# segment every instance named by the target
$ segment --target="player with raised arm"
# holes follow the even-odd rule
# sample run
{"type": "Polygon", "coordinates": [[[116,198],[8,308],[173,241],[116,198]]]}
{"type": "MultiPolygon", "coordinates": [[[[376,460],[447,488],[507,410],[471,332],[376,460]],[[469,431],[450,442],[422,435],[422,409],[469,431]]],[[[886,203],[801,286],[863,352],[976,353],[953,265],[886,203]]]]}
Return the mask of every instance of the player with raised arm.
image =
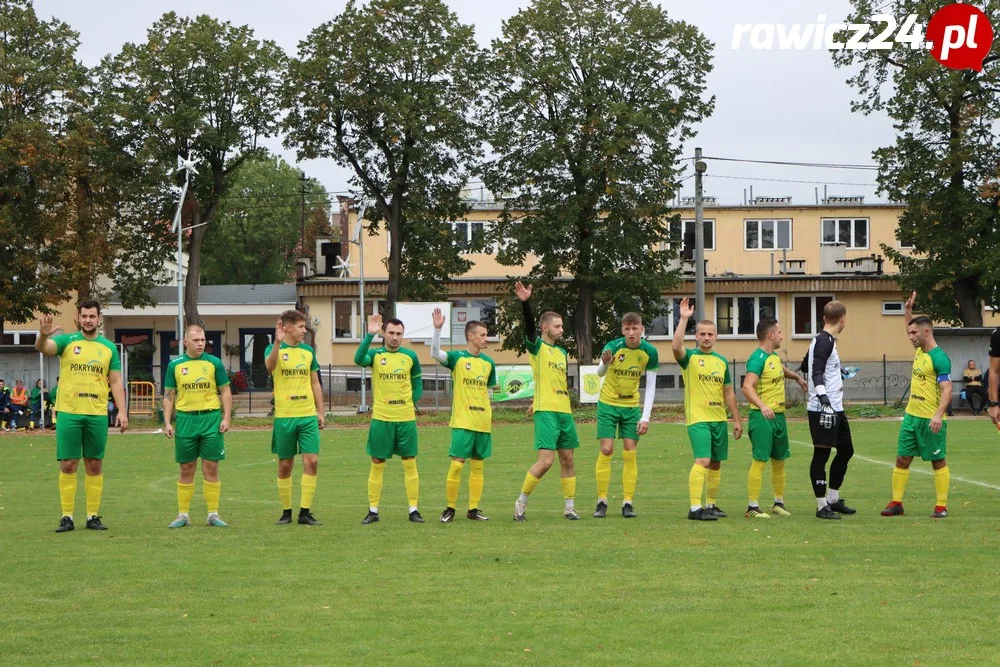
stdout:
{"type": "Polygon", "coordinates": [[[372,462],[368,482],[369,511],[361,522],[367,525],[379,521],[379,509],[386,461],[396,454],[402,459],[405,487],[409,505],[409,521],[416,523],[425,522],[418,510],[419,490],[419,478],[416,459],[418,447],[415,407],[422,394],[423,384],[420,362],[414,352],[401,346],[404,333],[404,323],[396,318],[388,319],[383,326],[381,314],[369,317],[367,334],[359,346],[354,359],[356,365],[372,368],[373,413],[368,436],[366,451],[372,462]],[[383,346],[373,350],[369,349],[375,335],[380,332],[383,336],[383,346]]]}
{"type": "Polygon", "coordinates": [[[728,516],[716,505],[721,481],[721,463],[728,458],[727,408],[734,422],[733,430],[736,440],[742,436],[743,429],[727,360],[713,350],[717,334],[715,323],[709,320],[702,320],[696,324],[696,348],[684,348],[684,338],[688,322],[694,314],[694,308],[689,299],[683,298],[679,305],[679,319],[672,342],[672,351],[682,370],[684,383],[684,401],[687,429],[695,460],[689,475],[690,520],[711,521],[728,516]],[[704,507],[701,500],[704,492],[705,498],[704,507]]]}
{"type": "Polygon", "coordinates": [[[299,524],[314,526],[323,525],[312,514],[311,509],[317,487],[318,459],[320,448],[320,430],[326,425],[322,401],[322,391],[319,380],[319,366],[313,349],[303,342],[306,334],[306,320],[304,314],[296,310],[286,310],[276,324],[273,343],[265,349],[265,366],[273,376],[275,408],[272,435],[272,452],[278,456],[277,482],[282,510],[278,525],[292,524],[292,472],[296,455],[301,455],[302,466],[300,510],[297,520],[299,524]]]}
{"type": "Polygon", "coordinates": [[[568,352],[557,344],[563,333],[563,321],[559,314],[549,311],[542,313],[539,322],[541,336],[537,334],[530,302],[532,288],[517,281],[513,291],[521,303],[525,336],[535,383],[535,392],[533,401],[534,447],[537,452],[537,459],[526,474],[521,493],[514,505],[514,521],[525,521],[528,498],[542,478],[551,467],[557,454],[560,462],[561,484],[565,502],[564,517],[573,521],[580,518],[575,508],[576,481],[574,463],[574,450],[580,445],[572,413],[567,380],[568,352]]]}
{"type": "Polygon", "coordinates": [[[207,508],[207,526],[228,527],[219,516],[221,485],[218,474],[219,461],[225,459],[224,433],[229,430],[232,408],[232,398],[228,374],[220,359],[204,351],[207,343],[202,325],[192,324],[187,327],[184,339],[184,354],[170,362],[165,373],[163,402],[164,434],[167,438],[175,437],[175,460],[181,466],[177,484],[178,516],[167,527],[175,529],[190,525],[189,513],[194,491],[194,476],[198,458],[202,461],[203,493],[207,508]],[[171,419],[175,406],[177,411],[176,434],[171,419]]]}
{"type": "Polygon", "coordinates": [[[623,441],[623,469],[622,473],[623,493],[622,515],[626,518],[635,518],[633,499],[637,481],[637,445],[640,437],[648,432],[655,395],[658,364],[658,351],[642,338],[643,326],[641,314],[629,312],[622,319],[622,337],[609,342],[603,349],[597,372],[604,380],[597,407],[597,434],[600,450],[596,466],[597,493],[598,497],[594,518],[606,517],[608,495],[615,438],[620,436],[623,441]],[[644,374],[646,382],[643,407],[639,408],[639,383],[644,374]]]}
{"type": "Polygon", "coordinates": [[[946,460],[947,412],[952,400],[951,364],[950,359],[935,341],[932,320],[926,316],[912,316],[917,294],[913,292],[905,304],[904,311],[908,338],[916,350],[912,372],[910,396],[898,436],[896,464],[892,474],[892,501],[880,512],[884,516],[904,515],[903,499],[913,458],[918,454],[932,465],[936,495],[936,503],[930,518],[944,518],[948,516],[947,503],[950,480],[950,473],[946,460]]]}
{"type": "Polygon", "coordinates": [[[838,493],[846,475],[848,464],[854,453],[852,436],[843,404],[843,376],[835,339],[846,327],[847,309],[841,301],[830,301],[824,306],[823,315],[824,328],[812,341],[803,363],[803,369],[808,375],[808,391],[807,411],[814,450],[810,468],[810,474],[817,505],[817,518],[832,520],[840,519],[840,514],[855,514],[856,510],[847,506],[838,493]],[[825,467],[834,446],[838,449],[830,468],[829,484],[827,484],[825,467]]]}
{"type": "MultiPolygon", "coordinates": [[[[81,457],[85,461],[86,529],[108,530],[98,515],[103,491],[103,461],[108,437],[107,400],[109,389],[117,405],[126,406],[120,359],[117,347],[109,340],[98,334],[101,317],[100,303],[88,299],[77,306],[78,333],[54,336],[53,316],[41,316],[35,347],[43,355],[60,357],[61,388],[57,398],[57,407],[60,417],[56,429],[56,454],[60,465],[59,488],[63,515],[56,532],[74,531],[73,515],[77,486],[77,471],[81,457]]],[[[123,434],[128,426],[127,410],[121,409],[116,418],[116,424],[123,434]]]]}
{"type": "Polygon", "coordinates": [[[752,462],[748,477],[748,507],[744,516],[751,518],[771,518],[759,508],[759,498],[764,470],[770,458],[772,469],[772,482],[774,493],[773,514],[780,516],[791,516],[784,504],[784,493],[786,485],[785,461],[790,455],[790,450],[785,415],[786,401],[785,384],[786,378],[794,381],[808,393],[808,385],[798,374],[784,366],[776,352],[783,342],[783,332],[775,319],[761,319],[757,326],[756,333],[759,345],[748,359],[742,389],[750,407],[748,422],[748,432],[752,447],[752,462]]]}
{"type": "Polygon", "coordinates": [[[484,486],[484,461],[492,454],[492,412],[489,389],[496,384],[495,364],[491,358],[482,353],[487,344],[487,326],[479,321],[468,321],[465,326],[466,350],[444,352],[441,348],[441,331],[446,319],[440,309],[434,309],[432,316],[434,329],[430,356],[452,372],[454,390],[450,423],[451,431],[451,443],[449,451],[451,462],[446,481],[447,505],[440,518],[443,523],[454,522],[462,470],[467,459],[471,460],[470,466],[468,519],[479,521],[489,520],[479,509],[484,486]]]}

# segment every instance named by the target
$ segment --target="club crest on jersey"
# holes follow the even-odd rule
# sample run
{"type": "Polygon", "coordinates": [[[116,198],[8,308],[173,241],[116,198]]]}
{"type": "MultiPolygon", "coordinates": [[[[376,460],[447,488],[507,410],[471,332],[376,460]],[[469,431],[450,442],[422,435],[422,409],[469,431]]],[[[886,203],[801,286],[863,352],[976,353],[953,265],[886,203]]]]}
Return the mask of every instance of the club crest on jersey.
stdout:
{"type": "Polygon", "coordinates": [[[81,355],[82,350],[80,346],[74,346],[73,349],[73,354],[77,355],[81,355]]]}
{"type": "Polygon", "coordinates": [[[289,356],[288,353],[283,353],[282,355],[282,359],[283,361],[287,361],[289,360],[289,356]]]}
{"type": "Polygon", "coordinates": [[[703,367],[705,366],[705,362],[703,359],[699,359],[699,366],[703,367]]]}
{"type": "Polygon", "coordinates": [[[471,370],[471,362],[466,362],[465,365],[465,369],[467,370],[471,370]]]}
{"type": "Polygon", "coordinates": [[[774,364],[772,360],[768,365],[769,369],[774,369],[774,364]]]}
{"type": "Polygon", "coordinates": [[[186,367],[184,367],[180,370],[182,371],[182,375],[187,375],[189,371],[190,370],[186,367]]]}
{"type": "Polygon", "coordinates": [[[380,364],[384,366],[387,365],[387,359],[383,357],[380,361],[380,364]]]}
{"type": "Polygon", "coordinates": [[[624,362],[625,360],[625,353],[621,353],[618,358],[619,363],[620,362],[624,362]]]}

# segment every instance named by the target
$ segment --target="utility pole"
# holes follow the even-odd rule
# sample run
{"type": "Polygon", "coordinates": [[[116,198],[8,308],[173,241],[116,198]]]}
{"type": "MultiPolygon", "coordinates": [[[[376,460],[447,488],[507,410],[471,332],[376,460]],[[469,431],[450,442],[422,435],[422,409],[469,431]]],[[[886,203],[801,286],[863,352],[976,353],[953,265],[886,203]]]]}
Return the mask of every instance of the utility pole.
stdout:
{"type": "Polygon", "coordinates": [[[306,192],[307,178],[303,170],[300,173],[301,195],[301,212],[300,235],[300,249],[299,256],[302,257],[307,256],[305,245],[306,206],[306,192]]]}
{"type": "Polygon", "coordinates": [[[695,269],[695,315],[696,321],[704,320],[706,311],[705,304],[704,222],[703,201],[703,175],[708,167],[702,160],[702,151],[701,147],[695,147],[695,249],[694,253],[695,269]]]}

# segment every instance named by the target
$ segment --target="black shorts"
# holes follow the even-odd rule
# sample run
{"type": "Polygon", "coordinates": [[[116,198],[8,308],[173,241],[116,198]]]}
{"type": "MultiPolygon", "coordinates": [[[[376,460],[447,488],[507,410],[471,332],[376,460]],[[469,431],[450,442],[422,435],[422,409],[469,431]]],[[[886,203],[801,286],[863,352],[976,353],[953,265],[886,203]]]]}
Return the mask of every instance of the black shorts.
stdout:
{"type": "Polygon", "coordinates": [[[825,428],[820,424],[821,412],[808,411],[808,415],[811,438],[814,445],[834,447],[845,446],[853,446],[852,437],[846,413],[842,411],[836,413],[838,418],[836,426],[832,428],[825,428]]]}

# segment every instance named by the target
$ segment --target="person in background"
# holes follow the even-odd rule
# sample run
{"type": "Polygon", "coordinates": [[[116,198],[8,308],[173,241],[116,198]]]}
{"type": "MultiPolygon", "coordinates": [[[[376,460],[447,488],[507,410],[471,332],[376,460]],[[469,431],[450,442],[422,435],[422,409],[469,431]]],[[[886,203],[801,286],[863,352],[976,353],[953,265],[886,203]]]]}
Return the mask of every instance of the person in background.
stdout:
{"type": "Polygon", "coordinates": [[[984,410],[986,399],[982,384],[983,376],[981,371],[977,366],[975,361],[970,359],[965,369],[963,369],[963,377],[964,383],[963,396],[968,402],[970,409],[974,415],[978,415],[984,410]],[[978,397],[978,402],[973,400],[973,397],[978,397]]]}

